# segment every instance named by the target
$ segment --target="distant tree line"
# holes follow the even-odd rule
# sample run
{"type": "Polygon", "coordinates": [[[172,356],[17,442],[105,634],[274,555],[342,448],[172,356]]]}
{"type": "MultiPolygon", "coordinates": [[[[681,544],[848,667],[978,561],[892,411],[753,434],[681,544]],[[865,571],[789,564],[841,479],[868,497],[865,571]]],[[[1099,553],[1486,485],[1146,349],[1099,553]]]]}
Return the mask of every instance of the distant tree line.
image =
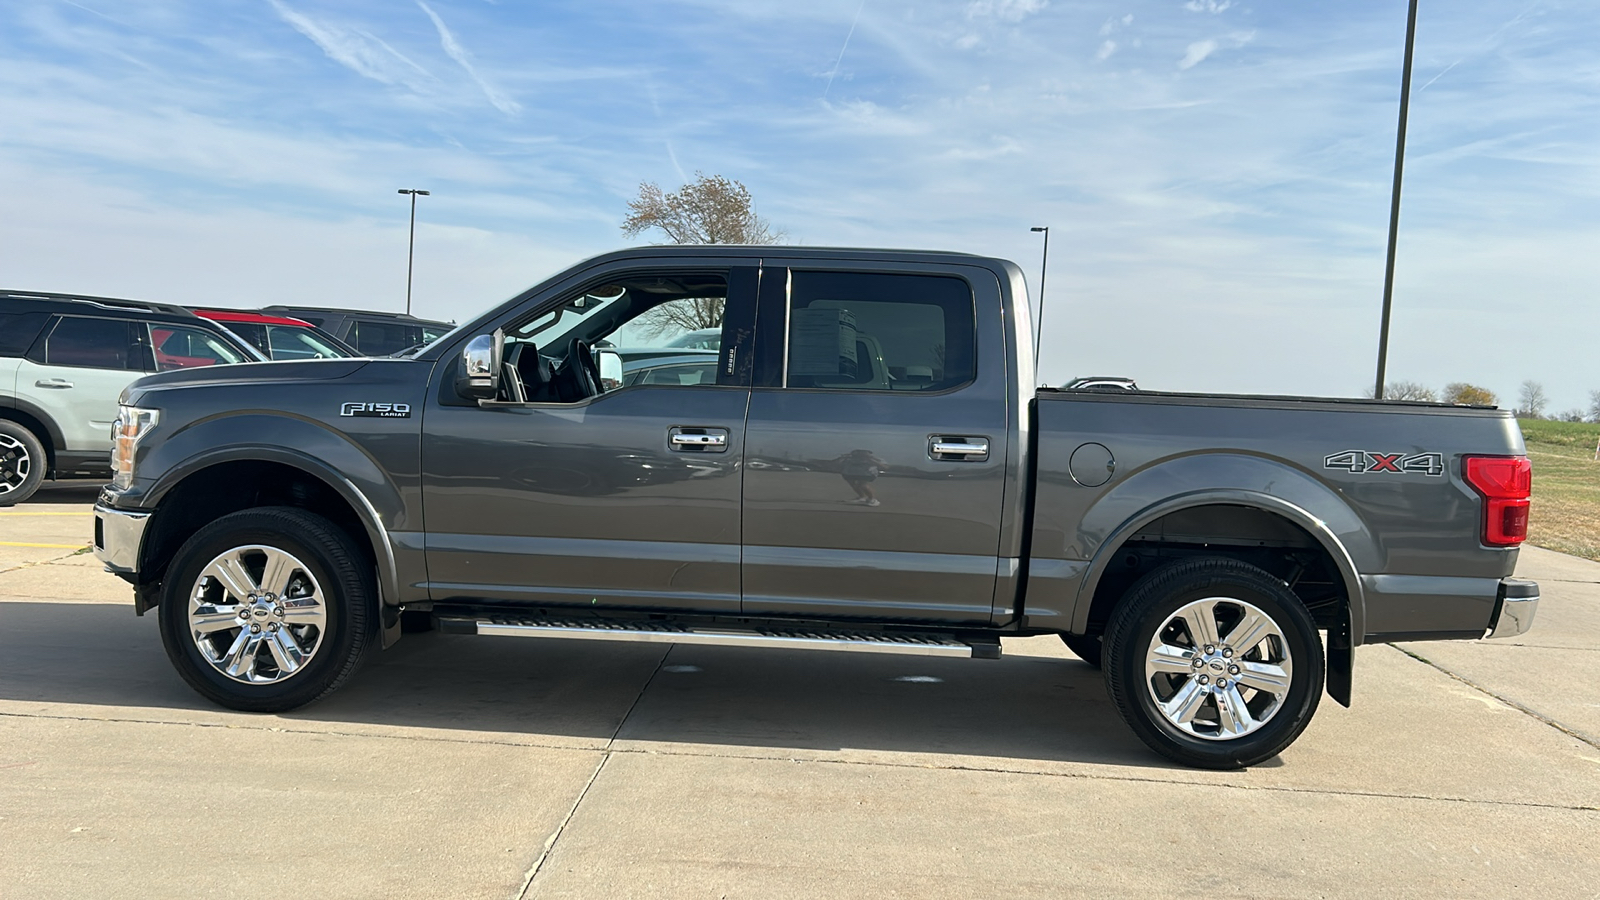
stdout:
{"type": "MultiPolygon", "coordinates": [[[[1475,405],[1497,405],[1497,395],[1485,388],[1465,382],[1452,382],[1439,391],[1420,383],[1408,381],[1398,381],[1385,384],[1384,399],[1475,405]]],[[[1516,418],[1531,419],[1547,419],[1572,422],[1600,422],[1600,390],[1590,391],[1588,410],[1576,408],[1547,415],[1548,398],[1541,383],[1527,379],[1519,389],[1517,404],[1513,411],[1516,418]]]]}

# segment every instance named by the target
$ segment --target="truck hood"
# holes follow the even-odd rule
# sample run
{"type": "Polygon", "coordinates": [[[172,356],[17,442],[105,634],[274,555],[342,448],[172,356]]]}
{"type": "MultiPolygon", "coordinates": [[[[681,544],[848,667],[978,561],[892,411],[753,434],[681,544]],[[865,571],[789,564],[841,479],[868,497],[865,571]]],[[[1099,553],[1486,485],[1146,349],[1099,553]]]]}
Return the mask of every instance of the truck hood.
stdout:
{"type": "Polygon", "coordinates": [[[348,377],[371,363],[371,359],[351,358],[319,360],[260,362],[187,368],[146,376],[135,381],[130,387],[131,392],[182,385],[259,384],[267,385],[287,382],[332,381],[348,377]]]}

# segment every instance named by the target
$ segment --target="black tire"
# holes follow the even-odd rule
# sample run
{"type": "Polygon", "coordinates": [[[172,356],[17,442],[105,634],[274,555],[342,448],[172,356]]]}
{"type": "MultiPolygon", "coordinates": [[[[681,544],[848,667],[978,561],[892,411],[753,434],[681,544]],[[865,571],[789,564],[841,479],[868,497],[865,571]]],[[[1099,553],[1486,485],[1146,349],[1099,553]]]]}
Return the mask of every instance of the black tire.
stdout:
{"type": "MultiPolygon", "coordinates": [[[[266,507],[231,513],[203,527],[181,546],[168,568],[159,609],[162,638],[167,654],[184,680],[200,694],[224,707],[251,712],[280,712],[303,706],[334,691],[357,670],[378,631],[375,576],[354,540],[326,518],[295,507],[266,507]],[[295,670],[278,669],[275,650],[263,640],[251,657],[247,677],[266,677],[265,683],[250,683],[228,675],[220,665],[207,658],[190,624],[191,597],[232,599],[233,595],[215,576],[201,584],[201,575],[216,561],[231,553],[243,566],[252,586],[266,585],[266,573],[251,571],[252,559],[259,555],[265,568],[266,550],[246,550],[256,546],[289,556],[294,563],[283,591],[284,597],[317,586],[322,617],[315,626],[294,625],[296,619],[261,618],[271,630],[298,628],[300,645],[316,640],[306,660],[295,670]]],[[[205,638],[215,652],[244,633],[244,624],[218,628],[205,638]]],[[[252,612],[256,606],[233,605],[241,611],[252,612]]]]}
{"type": "Polygon", "coordinates": [[[1211,769],[1237,769],[1257,764],[1278,755],[1304,731],[1318,706],[1325,678],[1325,660],[1317,628],[1303,604],[1282,582],[1258,567],[1227,558],[1200,558],[1175,563],[1154,571],[1131,587],[1113,614],[1104,639],[1104,672],[1110,696],[1130,728],[1154,751],[1185,765],[1211,769]],[[1200,626],[1213,628],[1215,652],[1207,657],[1202,646],[1174,664],[1175,669],[1194,665],[1193,654],[1204,657],[1193,673],[1168,674],[1174,670],[1147,668],[1158,632],[1168,649],[1199,646],[1177,615],[1184,608],[1199,616],[1214,599],[1200,626]],[[1249,661],[1276,668],[1286,688],[1258,691],[1240,681],[1229,695],[1220,690],[1231,673],[1238,676],[1240,669],[1228,664],[1249,661]],[[1265,616],[1276,630],[1235,654],[1229,643],[1251,606],[1265,616]],[[1157,692],[1171,691],[1164,702],[1188,709],[1189,721],[1181,724],[1158,707],[1157,692]],[[1202,699],[1183,707],[1178,694],[1202,699]],[[1249,716],[1227,712],[1243,705],[1249,716]],[[1228,729],[1251,728],[1228,737],[1228,729]]]}
{"type": "Polygon", "coordinates": [[[46,452],[41,441],[25,426],[10,420],[0,419],[0,507],[9,506],[26,501],[37,491],[44,477],[47,464],[46,452]]]}
{"type": "Polygon", "coordinates": [[[1060,637],[1067,647],[1084,662],[1096,669],[1100,669],[1102,665],[1103,649],[1103,639],[1099,636],[1082,635],[1067,633],[1061,633],[1060,637]]]}

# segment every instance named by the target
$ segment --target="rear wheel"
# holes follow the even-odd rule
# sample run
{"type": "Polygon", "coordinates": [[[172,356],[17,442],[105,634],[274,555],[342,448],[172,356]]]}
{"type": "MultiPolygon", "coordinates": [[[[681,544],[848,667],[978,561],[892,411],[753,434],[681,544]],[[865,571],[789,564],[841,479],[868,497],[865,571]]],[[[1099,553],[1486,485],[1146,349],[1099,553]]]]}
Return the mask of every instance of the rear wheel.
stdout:
{"type": "Polygon", "coordinates": [[[37,491],[45,475],[46,455],[42,443],[30,430],[18,423],[0,419],[0,506],[9,506],[25,501],[37,491]]]}
{"type": "Polygon", "coordinates": [[[1235,769],[1261,763],[1287,748],[1309,724],[1323,689],[1325,663],[1317,628],[1303,605],[1285,585],[1265,571],[1237,560],[1216,558],[1187,560],[1160,569],[1135,584],[1114,612],[1104,640],[1106,680],[1112,699],[1131,728],[1153,750],[1181,763],[1202,768],[1235,769]]]}
{"type": "Polygon", "coordinates": [[[373,572],[353,540],[329,520],[299,508],[273,507],[236,512],[208,524],[184,543],[169,566],[159,610],[164,647],[179,673],[195,690],[218,704],[245,711],[276,712],[296,708],[332,692],[357,669],[373,639],[377,621],[373,572]]]}

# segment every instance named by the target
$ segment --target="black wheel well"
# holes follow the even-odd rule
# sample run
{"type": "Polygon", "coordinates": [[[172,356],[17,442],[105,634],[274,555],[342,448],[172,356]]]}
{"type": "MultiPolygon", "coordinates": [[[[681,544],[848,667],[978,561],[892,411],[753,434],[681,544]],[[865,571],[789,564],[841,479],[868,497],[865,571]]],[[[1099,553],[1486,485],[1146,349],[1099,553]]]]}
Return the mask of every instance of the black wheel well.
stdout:
{"type": "Polygon", "coordinates": [[[1255,565],[1282,581],[1304,603],[1319,628],[1341,630],[1346,620],[1349,598],[1343,575],[1329,551],[1305,529],[1276,512],[1251,506],[1215,504],[1174,511],[1142,527],[1119,545],[1097,584],[1091,603],[1087,633],[1100,636],[1125,593],[1136,581],[1158,567],[1177,560],[1205,556],[1232,558],[1255,565]]]}
{"type": "Polygon", "coordinates": [[[0,408],[0,419],[9,420],[26,428],[39,440],[45,451],[47,467],[53,471],[56,463],[56,448],[49,429],[46,424],[34,416],[20,409],[13,407],[0,408]]]}
{"type": "Polygon", "coordinates": [[[325,517],[348,534],[370,565],[375,563],[375,554],[365,526],[355,508],[327,482],[316,475],[284,463],[256,460],[239,460],[215,464],[187,476],[162,498],[144,541],[139,568],[139,580],[143,585],[160,581],[174,555],[184,542],[201,528],[222,516],[245,509],[270,506],[288,506],[307,510],[325,517]]]}

